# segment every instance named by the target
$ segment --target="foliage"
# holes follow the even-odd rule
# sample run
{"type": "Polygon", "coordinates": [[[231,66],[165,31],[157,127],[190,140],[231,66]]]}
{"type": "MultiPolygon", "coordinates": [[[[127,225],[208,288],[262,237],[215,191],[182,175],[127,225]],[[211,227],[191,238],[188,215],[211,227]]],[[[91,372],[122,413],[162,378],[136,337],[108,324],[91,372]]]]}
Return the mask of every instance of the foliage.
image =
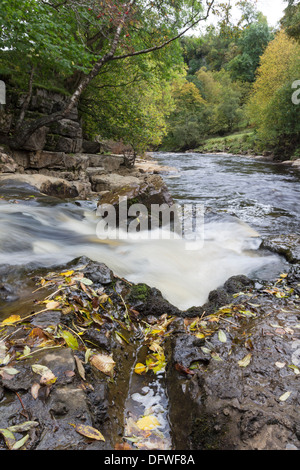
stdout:
{"type": "Polygon", "coordinates": [[[168,122],[168,132],[167,136],[163,141],[163,147],[170,149],[187,149],[195,147],[201,140],[205,127],[206,104],[197,87],[194,84],[184,80],[178,80],[173,83],[172,94],[174,101],[174,109],[171,113],[168,122]]]}
{"type": "Polygon", "coordinates": [[[284,17],[282,19],[281,23],[286,32],[288,36],[297,40],[300,41],[300,5],[299,0],[285,0],[288,5],[287,6],[284,17]]]}
{"type": "Polygon", "coordinates": [[[233,58],[227,65],[227,69],[231,72],[231,76],[233,80],[240,80],[248,82],[254,82],[256,71],[259,65],[260,59],[265,49],[272,38],[270,29],[266,21],[262,21],[260,22],[250,24],[242,33],[237,42],[237,47],[240,48],[240,53],[233,58]]]}
{"type": "MultiPolygon", "coordinates": [[[[116,62],[113,67],[106,68],[102,74],[98,76],[83,96],[80,107],[84,117],[85,131],[89,136],[119,140],[131,145],[138,153],[160,144],[162,138],[166,132],[166,119],[173,107],[173,100],[171,94],[171,82],[167,78],[170,72],[166,61],[158,63],[147,57],[136,59],[134,63],[127,59],[122,63],[122,67],[116,62]]],[[[176,59],[174,55],[172,76],[180,73],[181,65],[179,60],[176,72],[176,59]]]]}
{"type": "Polygon", "coordinates": [[[284,31],[281,31],[269,45],[261,59],[261,65],[258,72],[258,78],[254,85],[253,92],[248,107],[248,112],[252,123],[257,130],[258,137],[264,146],[268,146],[277,147],[277,151],[290,153],[299,144],[300,120],[300,108],[292,102],[292,85],[299,77],[300,55],[300,47],[294,40],[290,39],[284,31]]]}

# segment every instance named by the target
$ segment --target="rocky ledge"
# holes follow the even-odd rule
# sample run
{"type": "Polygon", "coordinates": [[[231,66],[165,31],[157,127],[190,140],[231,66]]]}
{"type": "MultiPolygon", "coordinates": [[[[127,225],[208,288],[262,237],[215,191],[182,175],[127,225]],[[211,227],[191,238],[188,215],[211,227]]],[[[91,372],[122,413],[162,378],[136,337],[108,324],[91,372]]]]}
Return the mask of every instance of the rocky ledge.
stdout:
{"type": "MultiPolygon", "coordinates": [[[[166,449],[185,450],[206,449],[257,450],[300,449],[299,409],[300,343],[300,273],[298,264],[273,282],[254,282],[242,276],[232,278],[211,294],[205,307],[200,310],[181,311],[167,302],[158,290],[143,284],[135,285],[119,278],[106,265],[81,258],[65,266],[58,267],[50,272],[27,270],[24,277],[30,282],[34,293],[26,304],[11,302],[10,313],[18,306],[18,315],[12,314],[2,322],[0,345],[0,372],[1,448],[109,450],[166,449]],[[141,416],[128,415],[126,407],[133,375],[138,382],[136,391],[142,394],[160,379],[170,401],[166,404],[171,430],[171,445],[163,432],[160,415],[150,411],[141,416]]],[[[5,269],[1,277],[5,283],[5,269]]]]}

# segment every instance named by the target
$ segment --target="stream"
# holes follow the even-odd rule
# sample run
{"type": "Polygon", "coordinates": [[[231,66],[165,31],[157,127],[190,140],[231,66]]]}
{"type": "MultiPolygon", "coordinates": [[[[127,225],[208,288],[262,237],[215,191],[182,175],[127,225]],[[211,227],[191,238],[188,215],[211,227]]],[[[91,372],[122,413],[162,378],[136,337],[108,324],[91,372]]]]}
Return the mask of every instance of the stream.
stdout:
{"type": "Polygon", "coordinates": [[[188,249],[184,239],[165,240],[134,237],[128,240],[100,240],[96,233],[99,218],[96,214],[97,201],[62,202],[56,199],[33,193],[30,186],[11,186],[0,182],[0,265],[21,266],[29,263],[33,267],[47,267],[68,262],[75,258],[85,255],[93,260],[105,263],[118,275],[134,282],[143,282],[152,287],[157,287],[168,300],[181,309],[204,304],[210,291],[220,286],[231,276],[241,274],[268,279],[277,275],[284,268],[284,260],[270,253],[259,250],[260,237],[280,233],[297,233],[300,219],[299,206],[299,173],[282,166],[241,157],[205,156],[197,154],[181,154],[157,153],[153,155],[162,165],[171,165],[178,168],[178,173],[166,174],[164,178],[176,202],[180,204],[202,203],[205,209],[212,208],[214,213],[207,217],[202,228],[202,244],[196,239],[188,249]]]}
{"type": "MultiPolygon", "coordinates": [[[[284,270],[288,263],[284,259],[268,251],[260,250],[261,237],[277,234],[298,233],[300,220],[299,202],[300,198],[300,173],[287,167],[243,157],[212,155],[156,153],[152,157],[163,165],[176,167],[178,171],[163,175],[170,192],[178,204],[202,204],[207,212],[204,225],[201,229],[204,239],[190,242],[188,250],[185,239],[151,239],[135,237],[127,240],[111,240],[97,237],[96,231],[99,220],[96,213],[97,201],[62,201],[33,192],[30,186],[14,186],[0,183],[0,273],[4,274],[8,282],[13,280],[24,299],[22,304],[13,301],[10,306],[0,301],[0,319],[7,317],[9,313],[26,311],[26,295],[32,292],[32,287],[24,282],[23,266],[32,269],[62,265],[81,256],[104,263],[118,275],[134,283],[145,283],[160,290],[165,298],[182,310],[205,303],[210,291],[220,286],[231,276],[244,274],[255,279],[272,279],[284,270]]],[[[164,387],[164,373],[149,380],[131,373],[124,413],[125,422],[132,416],[136,418],[149,409],[160,419],[166,448],[173,448],[168,419],[168,399],[164,387]]],[[[136,350],[135,363],[141,361],[136,350]]]]}

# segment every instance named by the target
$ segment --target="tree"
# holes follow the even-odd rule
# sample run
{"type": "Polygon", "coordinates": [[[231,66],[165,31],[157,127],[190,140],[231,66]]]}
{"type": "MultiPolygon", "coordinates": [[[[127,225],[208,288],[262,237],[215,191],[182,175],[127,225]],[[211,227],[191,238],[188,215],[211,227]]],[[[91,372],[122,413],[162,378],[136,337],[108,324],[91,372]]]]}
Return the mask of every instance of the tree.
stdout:
{"type": "Polygon", "coordinates": [[[49,60],[49,70],[53,65],[56,69],[61,67],[69,79],[70,97],[65,107],[61,110],[30,122],[21,117],[18,127],[11,141],[11,146],[19,149],[37,129],[63,118],[73,108],[92,81],[97,77],[104,66],[115,61],[122,61],[130,57],[153,53],[167,47],[201,21],[205,20],[210,13],[214,4],[214,0],[199,1],[181,0],[168,0],[164,2],[157,0],[35,0],[2,0],[0,13],[2,21],[0,44],[2,51],[8,56],[18,55],[22,62],[28,64],[28,58],[31,59],[31,76],[26,103],[30,100],[32,77],[37,64],[49,60]]]}
{"type": "Polygon", "coordinates": [[[254,84],[253,91],[251,98],[247,107],[249,116],[252,124],[256,130],[258,139],[263,147],[275,148],[276,153],[291,155],[300,144],[299,138],[300,128],[300,106],[293,103],[292,98],[293,91],[292,86],[295,81],[299,79],[300,59],[300,45],[294,40],[289,38],[287,34],[283,30],[278,33],[273,41],[269,45],[261,59],[261,65],[258,71],[258,78],[254,84]]]}
{"type": "Polygon", "coordinates": [[[163,147],[172,150],[186,150],[198,146],[201,142],[205,133],[206,119],[206,104],[198,89],[194,84],[189,82],[183,77],[174,81],[172,88],[172,94],[174,102],[174,108],[171,113],[168,120],[168,131],[167,135],[163,141],[163,147]]]}
{"type": "MultiPolygon", "coordinates": [[[[102,73],[96,78],[83,95],[80,104],[80,111],[83,113],[86,133],[93,137],[108,138],[128,144],[134,149],[136,153],[141,153],[147,149],[159,145],[166,132],[166,120],[173,107],[173,101],[171,93],[171,81],[166,69],[170,67],[164,61],[160,66],[146,55],[133,62],[128,59],[122,60],[122,68],[118,62],[111,66],[103,69],[102,73]]],[[[178,72],[175,61],[173,62],[172,77],[174,78],[181,71],[182,63],[178,62],[178,72]]]]}
{"type": "Polygon", "coordinates": [[[288,4],[285,10],[285,13],[281,21],[282,26],[285,30],[288,36],[297,40],[300,41],[300,5],[299,0],[284,0],[288,4]]]}
{"type": "Polygon", "coordinates": [[[272,38],[272,35],[270,29],[266,20],[253,23],[244,29],[240,37],[237,42],[237,45],[240,50],[239,54],[237,55],[228,63],[227,68],[230,72],[233,80],[238,80],[250,82],[254,82],[256,71],[259,65],[260,58],[272,38]]]}

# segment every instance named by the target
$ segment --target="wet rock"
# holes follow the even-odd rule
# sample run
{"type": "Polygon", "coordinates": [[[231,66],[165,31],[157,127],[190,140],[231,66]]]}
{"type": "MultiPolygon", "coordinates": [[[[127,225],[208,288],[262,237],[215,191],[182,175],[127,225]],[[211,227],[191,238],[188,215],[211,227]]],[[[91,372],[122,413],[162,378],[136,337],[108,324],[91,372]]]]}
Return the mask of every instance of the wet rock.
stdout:
{"type": "Polygon", "coordinates": [[[0,301],[12,302],[17,300],[19,298],[18,294],[16,294],[14,287],[6,283],[0,283],[0,301]]]}
{"type": "Polygon", "coordinates": [[[172,339],[172,359],[175,364],[179,364],[187,368],[194,362],[200,361],[204,363],[209,363],[209,356],[205,355],[201,348],[204,344],[206,342],[202,339],[197,338],[188,334],[182,334],[172,339]]]}
{"type": "Polygon", "coordinates": [[[111,340],[106,336],[104,332],[99,330],[95,328],[90,328],[85,332],[84,336],[84,340],[90,342],[94,345],[109,352],[111,351],[111,340]]]}
{"type": "Polygon", "coordinates": [[[200,361],[199,366],[193,370],[194,376],[185,376],[176,370],[175,363],[182,356],[186,367],[192,364],[197,356],[199,347],[193,343],[194,339],[185,340],[183,335],[178,337],[178,344],[169,350],[171,357],[167,371],[168,395],[171,403],[170,416],[172,424],[175,449],[228,450],[283,450],[290,446],[300,449],[299,418],[299,410],[298,373],[292,367],[300,367],[300,340],[297,328],[299,321],[299,303],[297,297],[282,299],[276,297],[272,294],[250,288],[248,292],[249,309],[255,304],[255,315],[246,319],[230,318],[232,326],[226,321],[220,322],[220,328],[226,331],[226,343],[221,342],[217,333],[205,338],[205,351],[208,351],[209,360],[205,365],[200,361]],[[249,362],[243,365],[243,359],[248,356],[249,362]],[[282,398],[286,392],[290,392],[286,398],[282,398]]]}
{"type": "Polygon", "coordinates": [[[268,237],[264,239],[262,243],[261,248],[267,249],[278,254],[283,256],[291,263],[300,263],[300,236],[296,234],[290,234],[288,235],[281,235],[268,237]]]}
{"type": "Polygon", "coordinates": [[[131,306],[144,316],[152,315],[156,317],[166,314],[174,316],[180,316],[181,314],[180,310],[174,306],[164,299],[160,291],[155,288],[151,288],[145,284],[138,284],[132,286],[128,295],[127,296],[127,300],[131,306]]]}
{"type": "Polygon", "coordinates": [[[254,281],[243,275],[237,275],[239,276],[234,276],[228,279],[223,286],[210,292],[209,295],[208,300],[203,306],[197,307],[192,307],[185,312],[184,311],[184,316],[192,318],[200,315],[213,313],[222,307],[231,303],[234,299],[234,294],[239,293],[248,288],[253,288],[255,283],[254,281]]]}
{"type": "Polygon", "coordinates": [[[113,280],[113,272],[103,263],[97,263],[90,261],[89,261],[88,265],[84,270],[85,275],[91,280],[96,283],[98,283],[104,285],[110,284],[113,280]]]}

